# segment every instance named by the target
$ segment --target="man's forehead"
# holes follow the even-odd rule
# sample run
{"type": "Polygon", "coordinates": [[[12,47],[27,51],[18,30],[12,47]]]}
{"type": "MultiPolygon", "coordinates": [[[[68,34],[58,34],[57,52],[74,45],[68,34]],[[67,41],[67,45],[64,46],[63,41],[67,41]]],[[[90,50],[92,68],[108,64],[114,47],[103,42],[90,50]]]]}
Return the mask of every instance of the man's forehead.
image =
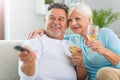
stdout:
{"type": "Polygon", "coordinates": [[[65,10],[61,9],[54,8],[49,11],[49,15],[55,15],[62,16],[66,16],[66,14],[65,10]]]}

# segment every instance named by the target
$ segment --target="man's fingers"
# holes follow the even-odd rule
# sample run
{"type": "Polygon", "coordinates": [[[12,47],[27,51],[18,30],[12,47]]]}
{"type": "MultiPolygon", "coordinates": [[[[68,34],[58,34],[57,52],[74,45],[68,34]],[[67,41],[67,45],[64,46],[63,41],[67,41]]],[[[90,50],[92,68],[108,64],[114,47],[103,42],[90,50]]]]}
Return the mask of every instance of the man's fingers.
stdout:
{"type": "Polygon", "coordinates": [[[25,49],[27,49],[28,51],[22,51],[22,52],[20,52],[19,57],[21,61],[23,61],[24,63],[29,63],[32,62],[36,60],[36,53],[33,52],[28,46],[23,46],[25,49]],[[29,51],[29,52],[28,52],[29,51]]]}
{"type": "Polygon", "coordinates": [[[79,48],[76,49],[78,53],[81,53],[83,51],[79,48]]]}
{"type": "Polygon", "coordinates": [[[20,60],[24,62],[25,63],[33,61],[36,59],[36,54],[32,53],[30,53],[28,54],[23,56],[23,54],[20,58],[20,60]]]}

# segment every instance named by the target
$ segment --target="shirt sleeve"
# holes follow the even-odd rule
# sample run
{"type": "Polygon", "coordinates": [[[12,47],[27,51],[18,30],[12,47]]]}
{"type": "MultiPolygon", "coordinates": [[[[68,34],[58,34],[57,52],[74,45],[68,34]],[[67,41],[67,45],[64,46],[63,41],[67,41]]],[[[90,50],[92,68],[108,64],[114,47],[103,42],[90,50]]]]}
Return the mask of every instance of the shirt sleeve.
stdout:
{"type": "Polygon", "coordinates": [[[120,61],[115,67],[119,69],[120,69],[120,61]]]}
{"type": "Polygon", "coordinates": [[[73,34],[69,35],[65,35],[64,38],[66,40],[70,40],[72,36],[73,37],[80,37],[80,35],[78,34],[73,34]]]}
{"type": "Polygon", "coordinates": [[[104,37],[103,38],[105,37],[105,40],[103,40],[107,43],[106,44],[105,46],[109,49],[116,53],[116,54],[120,55],[120,40],[116,34],[110,29],[108,28],[104,28],[102,31],[104,37]]]}
{"type": "MultiPolygon", "coordinates": [[[[105,27],[102,31],[104,34],[106,38],[105,39],[107,45],[106,45],[108,49],[112,50],[113,52],[119,55],[120,55],[120,40],[116,34],[110,29],[106,28],[105,27]]],[[[119,68],[120,68],[120,62],[114,67],[119,68]]]]}
{"type": "Polygon", "coordinates": [[[26,40],[23,44],[23,46],[26,45],[30,47],[36,54],[37,55],[36,64],[36,71],[34,75],[32,76],[28,76],[23,73],[20,68],[22,66],[23,62],[19,60],[19,65],[18,70],[20,78],[20,80],[36,80],[37,70],[38,70],[38,66],[37,62],[41,54],[42,44],[41,43],[40,36],[36,36],[34,39],[26,40]]]}
{"type": "MultiPolygon", "coordinates": [[[[23,63],[23,62],[19,60],[19,64],[18,71],[20,78],[20,80],[35,80],[36,78],[36,73],[32,76],[28,76],[22,72],[20,68],[23,63]]],[[[36,67],[36,69],[37,69],[37,68],[36,67]]]]}
{"type": "Polygon", "coordinates": [[[65,40],[69,40],[70,36],[71,35],[65,35],[64,38],[65,40]]]}

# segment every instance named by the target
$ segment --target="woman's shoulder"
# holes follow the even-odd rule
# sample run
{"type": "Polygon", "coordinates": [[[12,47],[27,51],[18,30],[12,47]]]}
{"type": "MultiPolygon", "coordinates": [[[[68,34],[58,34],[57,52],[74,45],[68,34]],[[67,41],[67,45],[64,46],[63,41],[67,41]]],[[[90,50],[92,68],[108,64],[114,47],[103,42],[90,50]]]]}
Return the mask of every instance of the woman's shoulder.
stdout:
{"type": "Polygon", "coordinates": [[[115,34],[113,30],[109,28],[101,28],[100,30],[100,34],[108,34],[106,35],[111,34],[109,35],[114,34],[115,34]]]}
{"type": "Polygon", "coordinates": [[[112,29],[108,28],[101,28],[100,31],[103,32],[109,32],[110,31],[111,33],[112,29]]]}
{"type": "Polygon", "coordinates": [[[101,28],[99,35],[101,36],[98,36],[103,38],[107,39],[105,38],[110,39],[114,39],[112,38],[117,39],[118,38],[117,34],[111,29],[109,28],[101,28]]]}
{"type": "Polygon", "coordinates": [[[72,37],[81,37],[81,35],[77,34],[72,34],[68,35],[64,35],[64,39],[68,40],[72,37]]]}

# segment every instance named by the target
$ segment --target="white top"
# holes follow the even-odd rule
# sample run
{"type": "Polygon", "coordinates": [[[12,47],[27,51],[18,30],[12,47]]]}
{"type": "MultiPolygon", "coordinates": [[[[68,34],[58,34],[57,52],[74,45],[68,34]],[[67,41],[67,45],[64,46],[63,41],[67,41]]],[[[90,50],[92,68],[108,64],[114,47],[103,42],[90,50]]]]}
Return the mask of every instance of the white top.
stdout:
{"type": "Polygon", "coordinates": [[[25,41],[24,45],[28,45],[37,55],[36,66],[37,64],[36,68],[36,72],[33,76],[29,76],[25,75],[22,71],[21,73],[20,67],[22,64],[22,63],[20,60],[19,67],[19,74],[21,78],[21,80],[77,80],[76,73],[74,68],[71,64],[69,55],[70,55],[68,48],[68,45],[72,44],[69,41],[65,40],[60,40],[49,38],[49,37],[45,35],[44,34],[41,38],[38,34],[34,39],[28,40],[25,41]]]}

